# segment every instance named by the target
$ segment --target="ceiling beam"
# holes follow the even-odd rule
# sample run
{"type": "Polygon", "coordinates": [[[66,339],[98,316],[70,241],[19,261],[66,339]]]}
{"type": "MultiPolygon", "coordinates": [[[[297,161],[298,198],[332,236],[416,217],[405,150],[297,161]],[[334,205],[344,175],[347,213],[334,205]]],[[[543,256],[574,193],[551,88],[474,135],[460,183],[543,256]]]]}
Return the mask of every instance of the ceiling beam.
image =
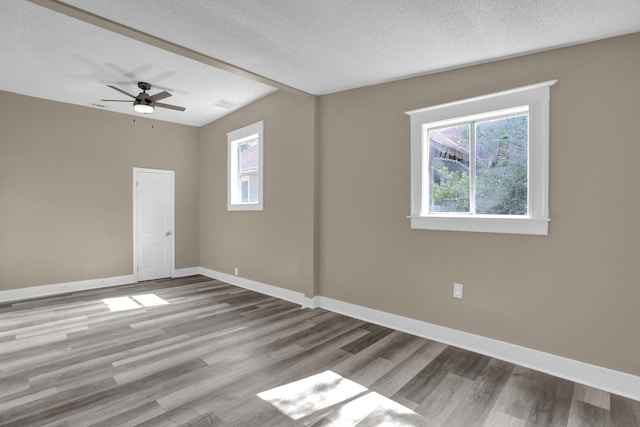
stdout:
{"type": "Polygon", "coordinates": [[[65,15],[99,27],[129,38],[164,50],[184,57],[237,75],[255,81],[280,89],[293,94],[306,95],[311,95],[303,91],[244,69],[202,53],[124,25],[57,0],[27,0],[35,4],[65,15]]]}

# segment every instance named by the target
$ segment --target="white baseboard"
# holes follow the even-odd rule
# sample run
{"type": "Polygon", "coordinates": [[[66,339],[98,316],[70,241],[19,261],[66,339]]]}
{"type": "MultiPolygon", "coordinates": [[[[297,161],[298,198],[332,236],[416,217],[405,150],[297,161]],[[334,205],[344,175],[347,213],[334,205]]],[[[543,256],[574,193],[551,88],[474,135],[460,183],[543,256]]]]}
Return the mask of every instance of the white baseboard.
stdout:
{"type": "Polygon", "coordinates": [[[313,299],[306,297],[303,293],[286,289],[279,287],[224,273],[202,267],[199,267],[199,273],[205,276],[247,289],[268,295],[298,304],[305,308],[313,308],[313,299]]]}
{"type": "Polygon", "coordinates": [[[536,350],[481,336],[361,306],[317,295],[314,299],[316,306],[338,313],[432,340],[451,345],[539,371],[575,382],[600,389],[636,400],[640,400],[640,377],[536,350]]]}
{"type": "Polygon", "coordinates": [[[304,307],[313,308],[317,307],[428,339],[440,342],[529,368],[578,383],[593,387],[636,400],[640,400],[640,377],[517,345],[389,313],[321,296],[310,298],[303,296],[305,294],[200,267],[200,274],[231,284],[299,304],[304,307]]]}
{"type": "MultiPolygon", "coordinates": [[[[401,316],[321,296],[309,298],[302,293],[201,267],[194,267],[174,270],[173,278],[199,274],[247,289],[292,302],[307,308],[317,307],[428,339],[451,345],[529,368],[636,400],[640,400],[640,377],[505,342],[401,316]]],[[[45,285],[25,288],[0,291],[0,303],[72,292],[133,283],[136,277],[132,274],[122,276],[45,285]]]]}
{"type": "MultiPolygon", "coordinates": [[[[95,289],[105,287],[136,283],[135,274],[127,275],[97,279],[41,285],[23,288],[0,291],[0,302],[8,302],[48,296],[76,291],[95,289]]],[[[174,269],[171,277],[184,277],[186,276],[200,274],[200,267],[192,267],[190,268],[174,269]]]]}
{"type": "Polygon", "coordinates": [[[192,267],[188,268],[174,269],[173,272],[172,277],[183,277],[193,275],[201,274],[200,269],[200,267],[192,267]]]}
{"type": "Polygon", "coordinates": [[[119,285],[130,284],[135,281],[135,276],[134,278],[134,274],[107,278],[78,281],[44,285],[15,289],[0,291],[0,302],[9,302],[53,295],[77,291],[94,289],[119,285]]]}

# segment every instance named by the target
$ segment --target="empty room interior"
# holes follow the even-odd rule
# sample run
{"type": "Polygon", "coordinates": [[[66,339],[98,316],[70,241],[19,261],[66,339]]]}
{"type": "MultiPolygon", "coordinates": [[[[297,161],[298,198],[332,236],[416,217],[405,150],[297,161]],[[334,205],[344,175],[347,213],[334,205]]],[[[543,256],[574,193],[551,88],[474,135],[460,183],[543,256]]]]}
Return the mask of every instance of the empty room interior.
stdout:
{"type": "Polygon", "coordinates": [[[357,1],[171,1],[5,0],[0,9],[0,426],[234,425],[239,426],[640,426],[640,137],[640,3],[636,0],[357,1]]]}

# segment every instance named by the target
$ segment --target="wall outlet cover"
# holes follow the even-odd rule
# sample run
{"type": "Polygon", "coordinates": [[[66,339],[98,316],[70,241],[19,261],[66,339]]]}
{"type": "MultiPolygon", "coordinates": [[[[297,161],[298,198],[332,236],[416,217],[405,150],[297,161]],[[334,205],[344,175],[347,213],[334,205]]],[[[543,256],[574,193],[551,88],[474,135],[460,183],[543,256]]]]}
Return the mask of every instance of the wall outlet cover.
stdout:
{"type": "Polygon", "coordinates": [[[453,290],[453,296],[456,298],[463,298],[463,284],[458,283],[454,283],[453,290]]]}

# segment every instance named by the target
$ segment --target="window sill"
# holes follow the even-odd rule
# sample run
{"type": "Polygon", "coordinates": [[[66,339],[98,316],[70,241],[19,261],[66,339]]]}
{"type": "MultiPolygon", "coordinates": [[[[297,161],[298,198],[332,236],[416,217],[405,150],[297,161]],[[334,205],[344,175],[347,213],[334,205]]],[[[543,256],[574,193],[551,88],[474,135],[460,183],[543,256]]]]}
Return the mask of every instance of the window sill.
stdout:
{"type": "Polygon", "coordinates": [[[262,211],[263,209],[263,204],[261,203],[244,203],[242,204],[228,204],[227,206],[227,210],[230,211],[262,211]]]}
{"type": "Polygon", "coordinates": [[[431,215],[429,216],[411,217],[411,229],[417,229],[476,232],[501,233],[514,234],[543,235],[548,235],[548,224],[550,220],[546,219],[523,217],[509,217],[481,216],[467,217],[440,215],[431,215]]]}

